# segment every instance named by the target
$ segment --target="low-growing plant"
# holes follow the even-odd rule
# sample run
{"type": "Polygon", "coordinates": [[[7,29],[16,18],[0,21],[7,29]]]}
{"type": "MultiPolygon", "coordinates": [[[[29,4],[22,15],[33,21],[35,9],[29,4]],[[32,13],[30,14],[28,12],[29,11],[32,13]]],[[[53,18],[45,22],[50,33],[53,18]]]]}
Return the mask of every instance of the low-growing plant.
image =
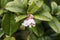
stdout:
{"type": "MultiPolygon", "coordinates": [[[[0,0],[0,39],[3,40],[60,40],[59,38],[60,36],[58,36],[60,33],[60,6],[58,2],[60,1],[52,0],[48,1],[50,0],[45,1],[47,0],[0,0]],[[34,21],[35,22],[34,26],[29,26],[31,25],[25,26],[27,25],[26,23],[24,27],[22,24],[27,17],[28,14],[34,15],[32,16],[34,17],[32,23],[34,21]]],[[[29,22],[25,22],[29,24],[30,21],[31,23],[31,19],[29,22]]]]}

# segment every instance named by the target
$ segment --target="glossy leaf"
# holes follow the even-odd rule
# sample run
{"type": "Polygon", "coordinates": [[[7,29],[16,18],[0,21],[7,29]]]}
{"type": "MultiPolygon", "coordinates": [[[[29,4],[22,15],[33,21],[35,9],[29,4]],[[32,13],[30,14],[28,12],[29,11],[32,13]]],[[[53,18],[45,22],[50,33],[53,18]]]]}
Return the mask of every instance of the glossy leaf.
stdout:
{"type": "Polygon", "coordinates": [[[34,18],[37,19],[44,21],[50,21],[52,18],[51,14],[48,12],[44,12],[38,15],[35,15],[34,18]]]}
{"type": "Polygon", "coordinates": [[[7,3],[6,7],[5,8],[10,11],[15,12],[26,13],[27,4],[27,0],[14,0],[14,1],[7,3]]]}
{"type": "Polygon", "coordinates": [[[16,23],[15,18],[14,20],[15,16],[15,15],[11,13],[7,13],[9,14],[5,14],[2,21],[2,26],[4,33],[10,36],[15,32],[16,32],[16,31],[18,28],[17,24],[19,23],[16,23]]]}
{"type": "Polygon", "coordinates": [[[42,7],[43,3],[43,0],[29,0],[29,4],[28,2],[29,6],[27,12],[29,13],[33,13],[37,11],[38,9],[42,7]]]}
{"type": "Polygon", "coordinates": [[[29,0],[15,0],[13,1],[17,3],[16,4],[20,6],[24,6],[27,7],[27,1],[29,0]]]}
{"type": "Polygon", "coordinates": [[[43,4],[42,11],[46,11],[50,12],[50,10],[49,6],[48,6],[45,4],[43,4]]]}
{"type": "Polygon", "coordinates": [[[15,16],[16,22],[18,22],[23,19],[26,18],[26,15],[20,15],[16,17],[15,16]]]}
{"type": "Polygon", "coordinates": [[[56,33],[60,33],[60,23],[57,18],[53,17],[53,20],[49,21],[51,22],[48,22],[50,26],[56,33]]]}
{"type": "Polygon", "coordinates": [[[52,1],[51,3],[52,11],[56,10],[58,6],[56,2],[52,1]]]}

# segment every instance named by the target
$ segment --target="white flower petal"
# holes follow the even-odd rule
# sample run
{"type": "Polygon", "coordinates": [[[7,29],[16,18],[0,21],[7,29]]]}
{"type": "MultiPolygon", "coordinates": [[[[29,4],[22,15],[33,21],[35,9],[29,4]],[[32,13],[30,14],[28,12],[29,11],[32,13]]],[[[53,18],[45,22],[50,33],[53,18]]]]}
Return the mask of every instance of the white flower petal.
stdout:
{"type": "Polygon", "coordinates": [[[27,20],[23,20],[25,21],[21,24],[24,26],[27,26],[32,27],[30,26],[35,26],[36,23],[35,23],[34,19],[31,19],[27,20]],[[33,23],[32,24],[32,25],[29,24],[33,23]]]}
{"type": "Polygon", "coordinates": [[[26,27],[27,26],[29,26],[23,23],[21,24],[26,27]]]}

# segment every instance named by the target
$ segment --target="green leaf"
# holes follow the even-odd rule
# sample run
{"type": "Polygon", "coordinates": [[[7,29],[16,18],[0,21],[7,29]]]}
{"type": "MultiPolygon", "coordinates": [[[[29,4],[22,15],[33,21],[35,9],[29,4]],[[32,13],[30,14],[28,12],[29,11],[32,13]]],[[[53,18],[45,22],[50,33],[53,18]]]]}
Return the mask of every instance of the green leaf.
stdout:
{"type": "Polygon", "coordinates": [[[16,4],[23,7],[23,6],[27,7],[27,1],[29,0],[15,0],[13,1],[17,3],[16,4]]]}
{"type": "Polygon", "coordinates": [[[41,14],[37,15],[34,16],[35,19],[38,19],[44,21],[48,21],[52,20],[52,17],[50,13],[48,12],[42,12],[41,14]]]}
{"type": "Polygon", "coordinates": [[[11,0],[0,0],[1,6],[3,8],[4,8],[8,1],[9,1],[11,0]]]}
{"type": "Polygon", "coordinates": [[[48,22],[50,26],[56,33],[60,33],[60,23],[57,18],[53,17],[53,20],[49,21],[51,22],[48,22]]]}
{"type": "Polygon", "coordinates": [[[29,4],[28,2],[29,5],[27,13],[28,11],[28,13],[32,13],[36,12],[39,8],[41,8],[43,4],[43,0],[29,0],[29,4]]]}
{"type": "Polygon", "coordinates": [[[15,32],[16,32],[16,31],[18,28],[18,23],[16,23],[15,19],[15,15],[11,13],[7,13],[9,14],[5,14],[3,17],[2,22],[2,26],[4,33],[10,36],[15,32]]]}
{"type": "Polygon", "coordinates": [[[38,36],[39,36],[38,31],[36,27],[28,28],[31,29],[29,30],[33,32],[38,36]]]}
{"type": "Polygon", "coordinates": [[[10,11],[15,12],[26,13],[27,9],[27,0],[14,0],[14,1],[7,3],[6,7],[5,8],[10,11]]]}
{"type": "Polygon", "coordinates": [[[13,37],[8,37],[4,38],[4,40],[15,40],[15,38],[13,37]]]}
{"type": "Polygon", "coordinates": [[[4,11],[1,9],[0,10],[0,15],[2,15],[4,11]]]}
{"type": "Polygon", "coordinates": [[[16,17],[15,18],[16,22],[18,22],[23,19],[26,18],[26,15],[20,15],[16,17]]]}
{"type": "Polygon", "coordinates": [[[57,9],[58,9],[59,12],[60,10],[60,4],[57,9]]]}
{"type": "Polygon", "coordinates": [[[58,6],[56,2],[52,1],[51,3],[52,11],[56,10],[58,6]]]}
{"type": "Polygon", "coordinates": [[[60,15],[60,4],[57,9],[59,11],[55,14],[57,15],[60,15]]]}
{"type": "Polygon", "coordinates": [[[56,15],[60,15],[60,11],[56,13],[56,15]]]}
{"type": "Polygon", "coordinates": [[[3,29],[1,27],[0,30],[0,39],[4,34],[3,29]]]}
{"type": "Polygon", "coordinates": [[[36,23],[36,24],[40,24],[42,22],[40,20],[36,19],[34,19],[36,23]]]}
{"type": "Polygon", "coordinates": [[[50,12],[50,10],[49,6],[48,6],[45,4],[43,4],[42,11],[46,11],[50,12]]]}

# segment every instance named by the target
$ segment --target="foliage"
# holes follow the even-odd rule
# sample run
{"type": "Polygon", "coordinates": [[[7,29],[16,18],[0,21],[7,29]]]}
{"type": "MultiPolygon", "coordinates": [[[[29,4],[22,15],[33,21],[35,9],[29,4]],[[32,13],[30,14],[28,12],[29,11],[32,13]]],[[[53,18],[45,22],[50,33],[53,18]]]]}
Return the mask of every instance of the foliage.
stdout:
{"type": "Polygon", "coordinates": [[[18,37],[23,39],[20,40],[56,40],[54,39],[58,40],[57,39],[59,40],[60,36],[57,35],[60,35],[60,26],[59,28],[60,24],[60,4],[59,3],[60,1],[58,0],[59,1],[53,0],[48,1],[50,0],[45,1],[47,0],[0,0],[0,21],[1,19],[0,24],[0,36],[1,40],[3,36],[4,39],[2,40],[19,40],[17,38],[17,34],[21,36],[22,37],[18,37]],[[23,21],[24,21],[27,16],[27,14],[31,14],[34,15],[34,19],[36,23],[36,26],[31,28],[27,27],[24,27],[21,25],[23,21]]]}

